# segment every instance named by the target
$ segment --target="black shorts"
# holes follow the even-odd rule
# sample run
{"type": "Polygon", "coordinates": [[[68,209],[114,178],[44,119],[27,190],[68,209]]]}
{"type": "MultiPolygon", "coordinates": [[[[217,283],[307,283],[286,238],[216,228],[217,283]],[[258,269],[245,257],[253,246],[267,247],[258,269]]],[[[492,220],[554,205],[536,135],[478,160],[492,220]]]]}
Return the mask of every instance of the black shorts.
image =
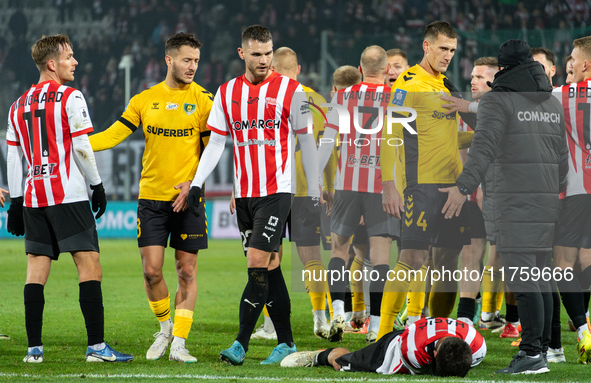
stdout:
{"type": "Polygon", "coordinates": [[[354,234],[359,225],[361,216],[363,215],[368,236],[388,236],[394,238],[400,237],[400,224],[399,220],[385,213],[382,206],[382,194],[360,192],[341,190],[337,190],[335,193],[331,216],[331,232],[344,237],[349,237],[354,234]]]}
{"type": "Polygon", "coordinates": [[[466,201],[462,209],[467,209],[469,214],[469,229],[468,231],[470,238],[481,239],[486,239],[486,234],[485,225],[482,212],[478,206],[477,202],[471,201],[466,201]]]}
{"type": "Polygon", "coordinates": [[[342,355],[335,360],[341,367],[341,371],[360,372],[375,372],[383,364],[387,349],[392,340],[397,336],[402,334],[405,330],[396,330],[385,335],[374,343],[354,352],[342,355]]]}
{"type": "Polygon", "coordinates": [[[169,236],[170,238],[170,246],[177,250],[193,252],[203,249],[207,249],[208,245],[206,212],[204,202],[201,201],[199,207],[199,217],[195,217],[188,209],[178,213],[174,212],[172,207],[173,201],[160,201],[141,199],[138,201],[137,226],[138,247],[153,246],[160,246],[167,247],[169,236]]]}
{"type": "Polygon", "coordinates": [[[289,238],[291,242],[295,242],[297,246],[318,246],[320,242],[320,237],[321,233],[320,229],[321,223],[321,218],[319,214],[312,223],[306,226],[304,223],[306,216],[306,212],[311,210],[305,207],[306,204],[312,204],[312,201],[308,198],[294,197],[292,203],[291,209],[286,222],[287,228],[289,232],[289,238]]]}
{"type": "Polygon", "coordinates": [[[58,259],[60,253],[67,252],[90,251],[99,252],[98,237],[94,218],[88,201],[69,203],[39,208],[32,208],[24,207],[25,245],[25,252],[30,254],[47,256],[54,260],[58,259]]]}
{"type": "Polygon", "coordinates": [[[464,245],[470,244],[471,240],[469,234],[469,210],[463,207],[459,217],[455,216],[451,219],[447,220],[441,212],[449,194],[440,192],[437,189],[455,185],[448,184],[418,184],[405,188],[404,193],[405,211],[402,223],[402,249],[408,249],[427,250],[430,246],[455,249],[461,250],[464,245]]]}
{"type": "Polygon", "coordinates": [[[290,208],[292,195],[288,193],[278,193],[263,197],[241,198],[236,198],[236,204],[237,220],[243,243],[243,247],[245,254],[249,247],[264,251],[273,252],[279,251],[279,247],[281,243],[281,234],[284,229],[286,221],[290,208]]]}
{"type": "Polygon", "coordinates": [[[567,197],[560,201],[560,212],[558,222],[556,226],[555,233],[554,242],[556,246],[583,248],[591,248],[591,195],[583,194],[585,195],[576,195],[567,197]]]}

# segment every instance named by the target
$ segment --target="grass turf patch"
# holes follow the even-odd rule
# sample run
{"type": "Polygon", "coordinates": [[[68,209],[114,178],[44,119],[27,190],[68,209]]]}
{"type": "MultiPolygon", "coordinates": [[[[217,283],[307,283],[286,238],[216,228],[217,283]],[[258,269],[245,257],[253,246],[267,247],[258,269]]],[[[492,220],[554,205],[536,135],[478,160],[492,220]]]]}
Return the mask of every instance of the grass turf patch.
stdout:
{"type": "MultiPolygon", "coordinates": [[[[244,365],[236,367],[219,361],[219,352],[231,345],[238,331],[238,305],[246,280],[246,261],[241,250],[241,242],[234,240],[211,240],[209,249],[200,253],[198,259],[198,295],[193,324],[186,346],[198,359],[198,364],[185,364],[168,361],[168,354],[158,361],[150,362],[145,359],[145,353],[153,340],[152,335],[159,330],[159,325],[149,308],[144,290],[140,257],[135,240],[101,240],[101,261],[104,276],[102,285],[105,310],[105,340],[116,350],[134,355],[134,362],[121,364],[85,364],[86,333],[78,302],[78,279],[75,267],[69,254],[61,254],[59,262],[53,262],[52,269],[45,291],[45,303],[43,336],[45,360],[40,366],[22,363],[27,344],[24,322],[23,289],[26,275],[26,258],[22,239],[0,241],[0,268],[2,275],[2,298],[0,302],[0,333],[10,334],[11,340],[0,341],[0,381],[78,381],[82,378],[91,379],[111,379],[136,381],[180,379],[202,381],[352,381],[443,380],[438,378],[399,376],[389,377],[368,373],[350,373],[336,372],[329,368],[286,368],[260,365],[276,345],[276,341],[252,340],[244,365]]],[[[587,381],[591,366],[576,365],[576,334],[563,330],[562,338],[567,360],[566,364],[551,364],[551,373],[532,376],[498,376],[493,372],[506,366],[517,349],[510,346],[511,339],[499,339],[498,335],[483,330],[488,349],[486,358],[461,381],[553,381],[576,382],[587,381]]],[[[292,326],[298,350],[312,350],[338,346],[313,336],[312,306],[306,293],[292,293],[292,326]]],[[[177,286],[172,249],[167,249],[163,275],[173,296],[177,286]]],[[[338,345],[355,351],[365,345],[365,335],[345,334],[344,340],[338,345]]],[[[290,281],[290,247],[286,246],[282,267],[289,287],[290,281]]],[[[567,319],[563,308],[563,325],[567,319]]]]}

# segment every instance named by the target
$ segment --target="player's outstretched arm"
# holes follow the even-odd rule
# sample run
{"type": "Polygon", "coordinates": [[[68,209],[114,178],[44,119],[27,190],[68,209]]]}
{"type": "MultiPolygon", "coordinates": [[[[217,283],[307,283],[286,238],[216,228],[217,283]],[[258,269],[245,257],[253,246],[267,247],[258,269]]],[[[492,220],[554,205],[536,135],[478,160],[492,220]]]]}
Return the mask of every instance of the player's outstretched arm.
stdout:
{"type": "Polygon", "coordinates": [[[118,120],[112,125],[104,131],[90,136],[89,140],[93,151],[101,151],[106,150],[112,148],[116,146],[122,142],[130,135],[135,131],[120,121],[118,120]]]}

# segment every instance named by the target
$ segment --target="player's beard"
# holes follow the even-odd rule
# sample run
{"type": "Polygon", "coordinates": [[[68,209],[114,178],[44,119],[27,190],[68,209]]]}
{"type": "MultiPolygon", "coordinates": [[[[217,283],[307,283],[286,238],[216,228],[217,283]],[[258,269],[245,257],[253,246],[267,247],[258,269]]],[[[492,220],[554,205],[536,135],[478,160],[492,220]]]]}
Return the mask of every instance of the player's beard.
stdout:
{"type": "Polygon", "coordinates": [[[189,80],[183,75],[187,72],[185,71],[179,70],[173,62],[172,65],[172,80],[180,84],[184,84],[186,85],[190,84],[193,80],[193,77],[189,80]]]}
{"type": "Polygon", "coordinates": [[[259,71],[258,70],[258,65],[255,65],[251,67],[248,67],[248,69],[251,73],[257,80],[261,80],[265,79],[268,75],[270,70],[270,66],[267,66],[266,71],[263,73],[259,71]]]}

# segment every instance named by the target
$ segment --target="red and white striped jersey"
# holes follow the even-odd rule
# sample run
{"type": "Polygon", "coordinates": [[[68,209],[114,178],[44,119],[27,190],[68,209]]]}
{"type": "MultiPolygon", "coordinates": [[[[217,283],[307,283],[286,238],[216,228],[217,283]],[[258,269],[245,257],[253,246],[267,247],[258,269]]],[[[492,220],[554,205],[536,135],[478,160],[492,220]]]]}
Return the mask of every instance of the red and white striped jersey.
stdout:
{"type": "Polygon", "coordinates": [[[73,88],[49,80],[33,86],[11,106],[8,119],[7,145],[20,146],[28,165],[28,172],[26,180],[24,202],[27,207],[43,207],[88,200],[88,196],[84,177],[75,162],[71,138],[90,133],[93,129],[87,105],[81,92],[73,88]]]}
{"type": "MultiPolygon", "coordinates": [[[[335,180],[335,189],[361,192],[382,193],[382,186],[380,154],[382,131],[386,126],[384,122],[387,108],[390,98],[390,88],[384,85],[361,82],[356,85],[338,91],[333,97],[331,103],[343,105],[348,109],[350,119],[349,134],[340,134],[340,155],[335,180]],[[364,130],[375,129],[382,120],[382,128],[375,133],[367,134],[358,131],[355,126],[364,130]],[[358,114],[354,113],[356,107],[360,107],[358,114]],[[359,121],[354,121],[356,116],[359,121]]],[[[330,128],[339,131],[339,112],[335,107],[328,109],[326,129],[330,128]]]]}
{"type": "Polygon", "coordinates": [[[415,322],[399,336],[395,337],[388,346],[383,364],[378,368],[376,372],[384,374],[405,373],[418,374],[425,371],[433,360],[428,351],[428,346],[444,337],[453,336],[463,339],[470,347],[472,351],[472,367],[476,366],[484,359],[487,350],[485,340],[473,327],[463,322],[448,318],[424,318],[415,322]]]}
{"type": "Polygon", "coordinates": [[[306,132],[308,107],[298,102],[298,93],[305,101],[305,94],[299,82],[273,72],[267,79],[255,86],[242,75],[220,86],[216,94],[207,124],[211,131],[224,135],[231,134],[234,148],[235,194],[236,198],[253,197],[261,197],[277,193],[292,193],[292,169],[295,145],[294,134],[306,132]]]}
{"type": "Polygon", "coordinates": [[[561,103],[563,107],[569,156],[569,169],[567,177],[566,197],[570,196],[584,194],[591,194],[591,84],[591,80],[585,80],[580,82],[560,87],[553,90],[553,94],[561,103]]]}

